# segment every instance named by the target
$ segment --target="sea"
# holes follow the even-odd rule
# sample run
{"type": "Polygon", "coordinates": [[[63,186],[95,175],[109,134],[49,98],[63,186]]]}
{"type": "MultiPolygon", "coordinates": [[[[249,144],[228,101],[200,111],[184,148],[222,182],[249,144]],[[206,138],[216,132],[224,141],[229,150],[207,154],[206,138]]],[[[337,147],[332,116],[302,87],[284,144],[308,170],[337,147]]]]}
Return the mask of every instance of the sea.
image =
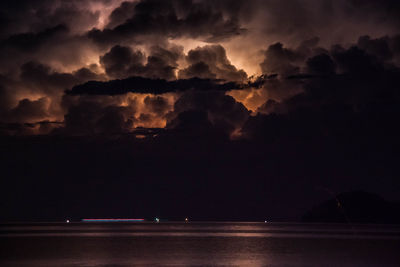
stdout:
{"type": "Polygon", "coordinates": [[[319,224],[264,222],[167,222],[107,223],[80,222],[0,224],[0,267],[47,266],[121,267],[130,266],[400,266],[400,225],[319,224]]]}

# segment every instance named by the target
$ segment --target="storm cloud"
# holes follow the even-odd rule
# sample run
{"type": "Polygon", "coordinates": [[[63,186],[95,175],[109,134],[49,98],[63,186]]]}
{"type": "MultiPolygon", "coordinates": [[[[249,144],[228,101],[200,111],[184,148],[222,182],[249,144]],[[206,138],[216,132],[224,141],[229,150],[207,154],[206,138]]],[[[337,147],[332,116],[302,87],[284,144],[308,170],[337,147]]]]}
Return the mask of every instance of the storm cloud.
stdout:
{"type": "Polygon", "coordinates": [[[89,31],[88,36],[96,42],[101,43],[114,43],[129,40],[138,41],[138,38],[144,35],[159,35],[163,37],[186,37],[195,38],[199,37],[206,40],[215,41],[241,34],[245,29],[240,26],[238,18],[236,16],[241,4],[236,3],[232,6],[238,6],[239,8],[233,9],[229,8],[229,2],[233,3],[237,1],[227,1],[226,6],[217,4],[210,1],[174,1],[147,0],[132,4],[123,3],[122,9],[125,5],[131,11],[130,15],[122,13],[122,17],[126,17],[125,21],[118,15],[119,25],[116,21],[117,14],[121,14],[121,9],[117,9],[111,15],[110,28],[106,28],[102,30],[96,29],[89,31]]]}
{"type": "MultiPolygon", "coordinates": [[[[267,214],[294,214],[322,196],[314,192],[314,186],[325,185],[341,191],[356,188],[373,189],[393,197],[398,185],[398,118],[400,114],[400,26],[398,1],[316,0],[261,1],[157,0],[122,1],[118,0],[46,1],[1,1],[0,9],[0,141],[6,152],[2,158],[10,186],[4,181],[4,188],[13,188],[14,195],[5,190],[4,197],[20,204],[17,208],[9,206],[10,215],[24,205],[15,197],[25,193],[31,199],[36,199],[26,186],[23,193],[15,193],[20,178],[28,185],[35,183],[43,189],[60,181],[65,184],[66,192],[77,192],[77,199],[83,203],[84,192],[92,190],[90,183],[80,191],[66,181],[78,173],[73,183],[80,184],[88,176],[94,185],[104,183],[103,201],[111,185],[124,190],[128,196],[138,194],[155,211],[158,204],[148,196],[155,192],[169,199],[171,206],[204,211],[216,205],[232,215],[239,210],[259,218],[267,214]],[[255,203],[262,203],[265,210],[254,210],[255,203]],[[54,150],[67,152],[53,159],[54,150]],[[204,204],[192,199],[191,192],[198,199],[204,199],[204,204]],[[276,200],[283,205],[282,211],[275,207],[276,200]],[[234,200],[243,195],[247,200],[242,202],[234,200]],[[132,186],[121,188],[125,181],[132,186]],[[177,190],[183,184],[187,190],[177,190]],[[180,200],[171,201],[171,195],[180,200]],[[289,197],[282,200],[281,194],[289,197]]],[[[219,217],[216,211],[211,217],[219,217]]]]}

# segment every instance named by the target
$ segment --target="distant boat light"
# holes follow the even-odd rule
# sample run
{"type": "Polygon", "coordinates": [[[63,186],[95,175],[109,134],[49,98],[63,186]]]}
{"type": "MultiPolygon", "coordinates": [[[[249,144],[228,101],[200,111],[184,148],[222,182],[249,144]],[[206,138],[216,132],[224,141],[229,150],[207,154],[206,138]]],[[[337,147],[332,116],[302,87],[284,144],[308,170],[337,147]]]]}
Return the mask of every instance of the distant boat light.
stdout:
{"type": "Polygon", "coordinates": [[[82,222],[141,222],[145,220],[146,219],[139,218],[141,219],[127,219],[115,218],[117,219],[111,218],[104,218],[100,219],[82,219],[82,222]]]}
{"type": "Polygon", "coordinates": [[[66,222],[67,223],[69,223],[71,221],[67,219],[66,222]]]}

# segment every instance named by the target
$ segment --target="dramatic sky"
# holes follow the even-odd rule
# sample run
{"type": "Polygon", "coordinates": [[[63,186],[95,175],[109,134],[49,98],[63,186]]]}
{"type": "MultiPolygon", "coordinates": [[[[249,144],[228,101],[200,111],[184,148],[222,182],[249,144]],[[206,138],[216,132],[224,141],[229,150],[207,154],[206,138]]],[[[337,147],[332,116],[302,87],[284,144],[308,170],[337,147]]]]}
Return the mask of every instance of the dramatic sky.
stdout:
{"type": "Polygon", "coordinates": [[[132,1],[110,0],[8,0],[0,2],[0,162],[1,172],[0,207],[2,220],[36,220],[106,216],[183,218],[187,216],[200,219],[298,219],[307,209],[338,192],[362,190],[379,194],[389,200],[400,200],[399,162],[400,70],[400,3],[396,0],[236,0],[142,0],[132,1]]]}

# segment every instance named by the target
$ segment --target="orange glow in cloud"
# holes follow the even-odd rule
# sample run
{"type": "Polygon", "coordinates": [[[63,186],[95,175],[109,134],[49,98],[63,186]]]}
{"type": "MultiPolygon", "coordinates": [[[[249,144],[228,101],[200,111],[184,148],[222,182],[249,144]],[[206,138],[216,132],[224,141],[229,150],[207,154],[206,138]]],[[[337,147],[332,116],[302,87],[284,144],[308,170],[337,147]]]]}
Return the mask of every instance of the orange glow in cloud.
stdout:
{"type": "Polygon", "coordinates": [[[248,88],[250,89],[240,90],[233,90],[226,93],[226,94],[231,96],[238,102],[242,103],[247,109],[253,111],[254,113],[257,109],[257,108],[264,104],[268,99],[268,95],[265,89],[260,89],[248,88]]]}
{"type": "MultiPolygon", "coordinates": [[[[96,26],[96,28],[102,29],[107,25],[109,16],[115,8],[117,8],[125,0],[114,0],[112,1],[94,1],[90,2],[89,7],[89,9],[93,12],[99,12],[99,18],[98,23],[96,26]]],[[[133,2],[135,1],[130,1],[133,2]]]]}
{"type": "Polygon", "coordinates": [[[131,114],[134,118],[134,127],[157,128],[165,128],[167,121],[165,115],[169,112],[173,111],[173,106],[178,97],[178,95],[174,93],[167,93],[158,96],[163,98],[167,101],[168,105],[166,109],[159,112],[156,112],[146,105],[145,100],[148,97],[156,97],[155,95],[149,94],[128,93],[126,96],[120,96],[118,105],[124,107],[132,107],[132,114],[131,114]]]}
{"type": "MultiPolygon", "coordinates": [[[[248,76],[256,75],[260,75],[260,69],[259,65],[260,59],[263,55],[258,50],[246,49],[244,42],[239,44],[234,40],[222,43],[221,44],[226,50],[227,57],[233,66],[234,65],[238,70],[242,69],[246,72],[248,76]]],[[[170,39],[170,42],[178,45],[183,46],[185,55],[190,51],[190,50],[208,45],[212,45],[213,44],[199,40],[188,38],[180,38],[178,39],[170,39]]],[[[180,62],[180,68],[186,67],[185,62],[180,62]]]]}

